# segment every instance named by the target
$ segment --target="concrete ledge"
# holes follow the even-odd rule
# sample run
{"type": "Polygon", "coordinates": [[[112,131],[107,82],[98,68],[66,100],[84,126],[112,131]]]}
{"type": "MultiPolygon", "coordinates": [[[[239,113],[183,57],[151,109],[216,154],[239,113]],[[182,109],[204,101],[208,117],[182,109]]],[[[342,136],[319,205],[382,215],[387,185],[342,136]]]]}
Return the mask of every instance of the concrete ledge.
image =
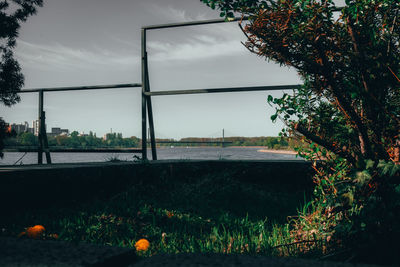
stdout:
{"type": "Polygon", "coordinates": [[[6,238],[2,237],[0,240],[0,266],[107,266],[158,267],[156,266],[165,267],[180,266],[184,267],[199,266],[216,266],[249,267],[253,266],[282,267],[357,267],[372,267],[375,265],[355,264],[338,262],[320,261],[307,259],[285,258],[279,258],[267,256],[258,256],[231,254],[192,254],[158,255],[148,258],[141,259],[137,257],[134,250],[126,248],[104,246],[82,243],[77,244],[68,242],[60,241],[28,240],[26,239],[6,238]]]}
{"type": "Polygon", "coordinates": [[[245,182],[268,184],[272,186],[283,188],[290,191],[309,190],[313,187],[311,178],[313,173],[310,163],[296,160],[290,161],[240,161],[222,160],[214,161],[210,160],[196,161],[169,160],[143,163],[125,162],[119,162],[68,164],[5,166],[0,168],[0,178],[1,182],[0,193],[0,212],[19,212],[25,209],[34,209],[52,206],[71,205],[98,198],[103,199],[123,190],[130,186],[140,183],[156,183],[160,177],[177,180],[187,181],[203,175],[218,173],[231,173],[235,178],[245,182]]]}
{"type": "Polygon", "coordinates": [[[268,256],[256,256],[232,254],[227,255],[225,254],[178,254],[174,255],[158,255],[142,260],[135,264],[130,265],[128,266],[141,267],[179,267],[220,266],[243,267],[261,266],[266,267],[372,267],[377,265],[355,264],[341,262],[321,261],[308,259],[288,258],[280,258],[268,256]]]}
{"type": "Polygon", "coordinates": [[[50,241],[22,239],[0,237],[0,266],[127,266],[137,261],[138,259],[134,250],[126,248],[115,247],[81,243],[74,243],[59,241],[50,241]]]}

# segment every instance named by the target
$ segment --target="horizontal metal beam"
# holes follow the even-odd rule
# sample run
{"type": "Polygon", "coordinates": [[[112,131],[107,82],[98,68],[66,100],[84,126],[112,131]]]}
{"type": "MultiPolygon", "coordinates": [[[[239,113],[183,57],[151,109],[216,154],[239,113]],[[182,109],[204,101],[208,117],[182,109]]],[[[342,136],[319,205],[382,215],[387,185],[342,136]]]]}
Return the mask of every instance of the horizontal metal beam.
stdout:
{"type": "MultiPolygon", "coordinates": [[[[171,28],[200,25],[213,24],[231,22],[244,20],[243,21],[250,19],[248,18],[250,17],[246,16],[244,17],[236,17],[231,19],[225,20],[227,19],[219,19],[205,20],[199,21],[185,22],[177,23],[161,24],[155,25],[143,26],[142,29],[149,30],[171,28]]],[[[337,12],[342,11],[343,7],[336,7],[331,9],[333,12],[337,12]]]]}
{"type": "Polygon", "coordinates": [[[145,92],[144,94],[148,96],[154,96],[171,95],[192,94],[215,93],[238,92],[262,91],[284,90],[297,89],[298,89],[302,86],[299,84],[295,85],[288,85],[266,86],[244,87],[221,88],[201,89],[180,90],[164,91],[159,91],[145,92]]]}
{"type": "Polygon", "coordinates": [[[25,89],[21,90],[16,93],[31,93],[43,91],[43,92],[62,91],[69,91],[90,90],[109,89],[120,88],[124,88],[141,87],[142,85],[138,83],[131,83],[127,84],[122,84],[104,85],[84,86],[69,87],[65,87],[45,88],[25,89]]]}
{"type": "Polygon", "coordinates": [[[203,20],[201,21],[184,22],[180,23],[161,24],[157,25],[151,25],[142,27],[142,29],[149,30],[159,29],[168,28],[172,28],[190,26],[200,25],[213,24],[231,22],[243,20],[247,20],[249,18],[247,17],[242,18],[240,17],[236,17],[228,20],[222,19],[203,20]]]}
{"type": "MultiPolygon", "coordinates": [[[[103,148],[91,149],[61,148],[49,148],[48,151],[52,153],[82,153],[80,152],[89,153],[142,153],[142,149],[131,148],[121,149],[113,149],[103,148]]],[[[5,147],[4,152],[38,152],[38,148],[6,148],[5,147]]],[[[48,149],[43,149],[44,152],[48,149]]]]}

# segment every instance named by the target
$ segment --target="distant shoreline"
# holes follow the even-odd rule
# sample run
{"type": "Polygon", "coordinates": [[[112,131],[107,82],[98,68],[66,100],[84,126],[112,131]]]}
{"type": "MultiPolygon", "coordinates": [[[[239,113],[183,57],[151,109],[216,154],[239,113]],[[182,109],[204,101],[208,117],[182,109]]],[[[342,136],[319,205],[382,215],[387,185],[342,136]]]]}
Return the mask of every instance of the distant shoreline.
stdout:
{"type": "Polygon", "coordinates": [[[265,149],[262,149],[258,150],[258,152],[267,153],[284,154],[292,155],[296,155],[297,153],[296,151],[288,150],[281,150],[265,149]]]}
{"type": "MultiPolygon", "coordinates": [[[[297,155],[297,152],[292,150],[288,150],[278,149],[277,150],[273,149],[269,149],[264,146],[228,146],[225,148],[259,148],[257,151],[257,152],[266,153],[285,154],[290,155],[297,155]]],[[[212,148],[222,148],[219,146],[187,146],[190,148],[205,148],[203,147],[212,148]]],[[[171,146],[160,146],[156,148],[168,148],[171,146]]],[[[187,148],[184,146],[176,146],[173,148],[187,148]]]]}
{"type": "MultiPolygon", "coordinates": [[[[297,153],[296,151],[290,150],[276,149],[278,150],[273,149],[269,149],[264,146],[228,146],[224,148],[258,148],[257,152],[266,153],[283,154],[292,155],[296,155],[297,153]]],[[[187,146],[189,147],[181,146],[176,146],[173,148],[222,148],[219,146],[187,146]]],[[[2,151],[6,153],[15,152],[21,152],[15,149],[6,148],[2,151]]],[[[172,146],[157,146],[157,149],[162,149],[169,148],[172,146]]],[[[115,151],[114,151],[110,151],[110,153],[119,153],[115,151]]],[[[147,149],[149,150],[152,148],[148,147],[147,149]]],[[[33,151],[32,151],[31,153],[38,153],[33,151]]],[[[78,151],[81,152],[85,152],[83,151],[78,151]]],[[[121,148],[122,150],[125,148],[121,148]]]]}

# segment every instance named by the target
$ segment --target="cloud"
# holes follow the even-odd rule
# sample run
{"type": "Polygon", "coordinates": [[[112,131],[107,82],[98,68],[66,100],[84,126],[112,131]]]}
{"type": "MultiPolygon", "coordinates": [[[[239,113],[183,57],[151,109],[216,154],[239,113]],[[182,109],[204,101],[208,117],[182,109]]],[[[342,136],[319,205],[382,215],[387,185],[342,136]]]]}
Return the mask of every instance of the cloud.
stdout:
{"type": "MultiPolygon", "coordinates": [[[[246,50],[240,42],[245,40],[243,33],[240,30],[235,21],[231,23],[227,23],[197,26],[186,28],[179,28],[179,30],[170,32],[165,42],[165,36],[162,37],[163,41],[158,41],[156,37],[152,37],[147,43],[149,55],[149,59],[155,61],[180,60],[195,60],[199,59],[231,55],[236,55],[246,53],[246,50]],[[187,31],[181,32],[185,29],[190,29],[190,32],[187,31]]],[[[176,22],[199,21],[214,18],[204,13],[198,13],[196,14],[190,13],[185,10],[170,6],[164,6],[154,3],[150,4],[153,15],[157,17],[162,17],[161,21],[170,22],[176,22]]]]}
{"type": "MultiPolygon", "coordinates": [[[[148,3],[148,6],[152,13],[155,17],[164,18],[160,20],[166,22],[164,23],[177,22],[175,23],[182,22],[199,21],[204,20],[220,18],[219,16],[210,16],[210,14],[202,13],[193,14],[188,12],[184,9],[179,9],[170,5],[164,6],[158,4],[152,3],[148,3]]],[[[214,34],[233,35],[236,37],[243,37],[243,35],[240,31],[238,25],[237,27],[237,22],[232,22],[228,23],[216,24],[191,27],[196,32],[200,31],[201,32],[205,31],[210,34],[214,34]]]]}
{"type": "Polygon", "coordinates": [[[148,43],[149,60],[156,61],[167,61],[176,60],[180,61],[185,60],[195,60],[225,56],[236,56],[248,53],[241,43],[237,40],[227,40],[206,35],[198,35],[183,43],[167,42],[152,41],[148,43]]]}
{"type": "Polygon", "coordinates": [[[153,14],[159,17],[165,18],[166,20],[176,22],[183,22],[208,19],[209,17],[207,16],[203,13],[199,13],[195,15],[187,14],[189,13],[185,10],[176,8],[170,5],[164,6],[157,4],[153,3],[149,3],[149,8],[153,14]]]}
{"type": "Polygon", "coordinates": [[[87,70],[89,69],[106,67],[110,68],[123,65],[125,68],[139,63],[139,56],[130,54],[118,53],[98,46],[94,46],[90,49],[79,49],[66,46],[59,43],[55,43],[46,45],[27,42],[22,40],[18,40],[18,45],[16,51],[16,56],[21,63],[26,68],[32,68],[44,70],[53,70],[57,69],[65,71],[70,68],[87,70]]]}

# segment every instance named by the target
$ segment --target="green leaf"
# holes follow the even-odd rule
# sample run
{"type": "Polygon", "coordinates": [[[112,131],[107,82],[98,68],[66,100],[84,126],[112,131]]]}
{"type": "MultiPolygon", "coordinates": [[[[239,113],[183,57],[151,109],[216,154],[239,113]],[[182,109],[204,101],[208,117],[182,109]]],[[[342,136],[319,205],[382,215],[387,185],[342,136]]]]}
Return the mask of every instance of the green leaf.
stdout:
{"type": "Polygon", "coordinates": [[[227,15],[228,18],[234,18],[234,13],[232,12],[228,12],[227,15]]]}
{"type": "Polygon", "coordinates": [[[394,176],[396,173],[400,172],[400,165],[397,165],[392,162],[386,162],[383,160],[379,161],[377,168],[381,170],[381,174],[384,175],[394,176]]]}
{"type": "Polygon", "coordinates": [[[370,169],[374,166],[375,162],[372,160],[367,160],[366,163],[366,169],[370,169]]]}
{"type": "Polygon", "coordinates": [[[363,186],[367,184],[370,180],[371,179],[371,175],[366,171],[361,171],[363,172],[357,172],[356,175],[356,179],[354,180],[359,186],[363,186]]]}
{"type": "Polygon", "coordinates": [[[398,194],[400,194],[400,185],[399,185],[395,187],[395,192],[398,194]]]}
{"type": "Polygon", "coordinates": [[[290,115],[292,115],[296,112],[294,110],[290,109],[291,110],[287,110],[287,113],[290,115]]]}

